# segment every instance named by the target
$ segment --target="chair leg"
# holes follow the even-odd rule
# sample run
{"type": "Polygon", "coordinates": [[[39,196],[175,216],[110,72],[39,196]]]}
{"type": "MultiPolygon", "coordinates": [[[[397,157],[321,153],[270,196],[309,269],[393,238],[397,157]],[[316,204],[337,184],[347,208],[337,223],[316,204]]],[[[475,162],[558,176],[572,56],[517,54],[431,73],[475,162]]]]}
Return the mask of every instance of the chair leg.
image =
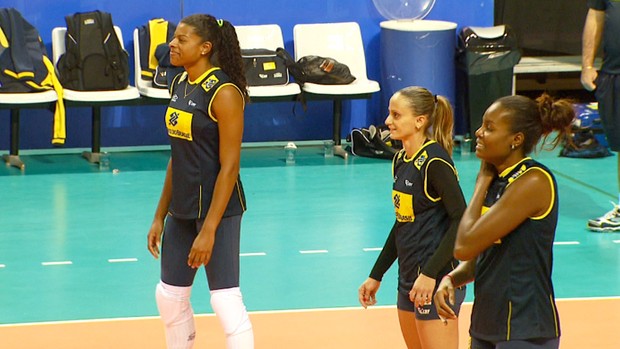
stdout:
{"type": "Polygon", "coordinates": [[[21,160],[19,156],[19,135],[20,113],[20,109],[11,109],[10,120],[11,125],[10,128],[10,153],[7,155],[3,155],[3,159],[7,165],[11,166],[16,167],[22,170],[25,169],[25,164],[21,160]]]}
{"type": "Polygon", "coordinates": [[[342,99],[334,99],[333,104],[333,130],[334,150],[334,154],[343,158],[346,159],[348,158],[348,151],[344,150],[341,144],[341,128],[342,106],[342,99]]]}
{"type": "Polygon", "coordinates": [[[99,163],[100,150],[101,138],[101,106],[92,106],[92,128],[91,132],[92,134],[92,142],[91,151],[83,151],[82,156],[92,163],[99,163]]]}

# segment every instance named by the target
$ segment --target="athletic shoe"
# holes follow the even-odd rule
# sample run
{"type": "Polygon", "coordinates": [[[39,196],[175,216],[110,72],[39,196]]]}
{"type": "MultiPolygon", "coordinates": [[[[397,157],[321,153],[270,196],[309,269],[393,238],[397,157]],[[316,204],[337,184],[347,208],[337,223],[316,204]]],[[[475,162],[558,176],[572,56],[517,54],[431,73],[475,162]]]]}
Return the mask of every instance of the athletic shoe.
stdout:
{"type": "Polygon", "coordinates": [[[620,206],[612,202],[614,208],[603,216],[595,219],[588,220],[587,226],[589,230],[596,231],[608,232],[613,231],[620,231],[620,206]]]}

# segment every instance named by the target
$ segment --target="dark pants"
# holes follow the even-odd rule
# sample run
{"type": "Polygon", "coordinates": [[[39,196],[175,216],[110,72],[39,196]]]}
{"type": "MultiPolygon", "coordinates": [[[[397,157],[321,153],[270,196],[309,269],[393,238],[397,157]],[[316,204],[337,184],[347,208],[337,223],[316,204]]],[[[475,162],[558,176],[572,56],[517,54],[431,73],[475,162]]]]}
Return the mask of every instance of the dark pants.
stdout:
{"type": "Polygon", "coordinates": [[[555,349],[559,348],[559,338],[545,339],[519,340],[511,341],[505,341],[494,343],[477,339],[472,337],[470,349],[555,349]]]}
{"type": "MultiPolygon", "coordinates": [[[[185,220],[167,216],[162,241],[161,266],[161,280],[167,284],[177,286],[192,286],[197,270],[187,266],[188,256],[194,241],[203,224],[204,220],[185,220]]],[[[241,215],[222,218],[217,230],[213,249],[210,261],[205,267],[210,290],[230,288],[239,286],[239,260],[241,215]]]]}
{"type": "Polygon", "coordinates": [[[609,146],[614,151],[620,151],[620,80],[617,75],[608,74],[600,71],[595,82],[596,86],[595,95],[598,102],[599,115],[601,119],[609,146]]]}

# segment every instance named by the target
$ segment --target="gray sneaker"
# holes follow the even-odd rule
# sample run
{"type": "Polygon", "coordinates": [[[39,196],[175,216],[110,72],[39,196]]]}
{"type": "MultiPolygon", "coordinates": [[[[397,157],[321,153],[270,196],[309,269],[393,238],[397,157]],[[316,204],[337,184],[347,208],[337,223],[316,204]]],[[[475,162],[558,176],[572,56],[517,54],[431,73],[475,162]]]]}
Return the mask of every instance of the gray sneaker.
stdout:
{"type": "Polygon", "coordinates": [[[612,202],[612,205],[615,207],[610,211],[606,213],[606,214],[598,218],[588,220],[587,225],[588,229],[593,231],[606,232],[620,231],[620,206],[612,202]]]}

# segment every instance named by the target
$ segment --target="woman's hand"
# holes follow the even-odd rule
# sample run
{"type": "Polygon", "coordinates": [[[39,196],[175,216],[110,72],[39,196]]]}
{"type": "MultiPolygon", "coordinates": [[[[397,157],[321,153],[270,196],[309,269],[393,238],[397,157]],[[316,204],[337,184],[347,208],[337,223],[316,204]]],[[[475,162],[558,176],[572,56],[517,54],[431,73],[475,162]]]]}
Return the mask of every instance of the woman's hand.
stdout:
{"type": "Polygon", "coordinates": [[[358,296],[360,304],[365,308],[369,306],[375,305],[377,303],[376,298],[376,294],[380,286],[381,282],[371,278],[367,278],[365,282],[359,287],[358,292],[358,296]]]}
{"type": "Polygon", "coordinates": [[[431,304],[433,293],[434,288],[436,283],[436,280],[427,276],[423,274],[420,274],[415,281],[411,290],[409,293],[409,299],[414,303],[416,308],[421,307],[425,305],[431,304]]]}
{"type": "Polygon", "coordinates": [[[158,258],[160,254],[160,248],[161,238],[163,231],[163,221],[157,220],[156,218],[153,222],[147,236],[147,248],[154,258],[158,258]]]}
{"type": "Polygon", "coordinates": [[[434,296],[434,303],[439,316],[443,323],[446,324],[448,319],[454,320],[458,318],[450,306],[455,304],[455,292],[451,277],[445,275],[440,282],[437,290],[434,296]]]}
{"type": "Polygon", "coordinates": [[[212,255],[215,238],[215,233],[210,233],[202,231],[197,235],[194,241],[192,247],[188,256],[188,266],[194,268],[198,268],[203,265],[207,265],[212,255]]]}

